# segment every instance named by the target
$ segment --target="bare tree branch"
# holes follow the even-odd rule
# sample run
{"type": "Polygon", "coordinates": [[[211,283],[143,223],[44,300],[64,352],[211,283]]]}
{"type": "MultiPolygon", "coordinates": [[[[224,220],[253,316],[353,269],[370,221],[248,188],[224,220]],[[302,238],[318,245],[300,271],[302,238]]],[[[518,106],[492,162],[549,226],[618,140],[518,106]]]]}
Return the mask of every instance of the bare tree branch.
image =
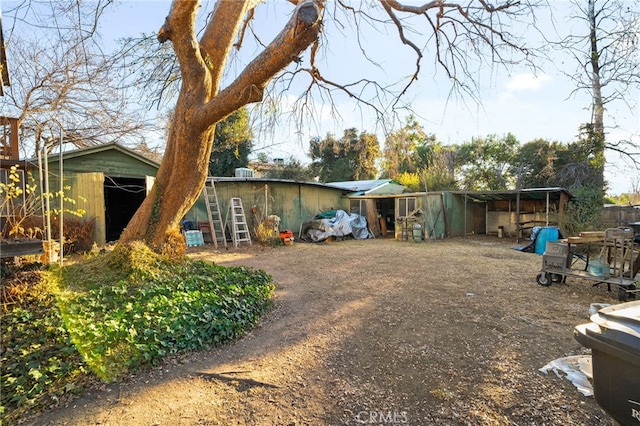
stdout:
{"type": "Polygon", "coordinates": [[[571,56],[576,64],[576,72],[565,74],[572,79],[575,85],[569,96],[582,92],[589,93],[591,100],[591,114],[590,121],[596,130],[605,136],[604,149],[619,153],[633,163],[636,167],[640,167],[640,157],[637,152],[639,146],[630,139],[615,141],[610,140],[609,130],[618,128],[614,115],[607,118],[614,124],[605,125],[605,115],[608,108],[614,105],[624,105],[632,112],[637,105],[637,100],[629,95],[640,87],[640,59],[639,42],[640,10],[635,2],[623,2],[616,0],[588,0],[587,2],[573,0],[572,4],[576,11],[572,16],[573,20],[584,24],[586,30],[581,34],[570,34],[553,44],[571,56]]]}
{"type": "Polygon", "coordinates": [[[414,81],[417,80],[420,70],[420,66],[421,60],[423,56],[419,48],[410,40],[406,38],[404,33],[404,29],[401,22],[396,16],[387,0],[383,0],[382,4],[385,10],[397,28],[399,36],[403,44],[410,46],[416,53],[417,58],[415,71],[407,83],[405,87],[401,92],[399,96],[403,96],[414,81]]]}
{"type": "Polygon", "coordinates": [[[17,117],[21,127],[21,146],[23,155],[32,156],[46,144],[50,151],[58,145],[61,127],[67,143],[82,147],[114,141],[127,144],[133,144],[143,140],[151,125],[136,113],[114,73],[111,59],[103,54],[98,43],[95,20],[100,17],[109,3],[101,1],[89,6],[63,1],[25,3],[28,9],[19,8],[4,11],[12,17],[16,17],[25,25],[37,25],[29,31],[9,31],[5,33],[13,60],[12,75],[12,86],[4,98],[5,108],[11,108],[9,115],[17,117]]]}
{"type": "Polygon", "coordinates": [[[241,0],[235,0],[231,1],[221,1],[216,4],[210,20],[201,39],[200,46],[208,55],[207,62],[211,70],[211,74],[212,86],[215,90],[210,94],[215,96],[221,80],[226,62],[230,50],[234,45],[233,41],[242,26],[243,18],[247,13],[247,11],[252,11],[255,5],[253,0],[239,1],[241,0]]]}
{"type": "Polygon", "coordinates": [[[313,0],[306,0],[299,3],[293,15],[285,27],[267,47],[251,61],[234,81],[209,102],[204,119],[208,121],[218,121],[241,106],[262,100],[265,86],[277,73],[288,65],[305,49],[316,40],[320,31],[320,19],[321,11],[313,0]]]}

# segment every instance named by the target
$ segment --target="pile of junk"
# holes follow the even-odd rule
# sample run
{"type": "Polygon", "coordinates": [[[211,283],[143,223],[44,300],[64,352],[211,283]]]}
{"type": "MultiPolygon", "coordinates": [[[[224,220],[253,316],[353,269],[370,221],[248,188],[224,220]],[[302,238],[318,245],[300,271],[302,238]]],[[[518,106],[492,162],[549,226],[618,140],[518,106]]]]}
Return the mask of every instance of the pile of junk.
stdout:
{"type": "Polygon", "coordinates": [[[331,210],[322,212],[302,224],[300,230],[300,240],[308,242],[321,242],[334,239],[336,240],[348,238],[363,239],[374,238],[368,227],[367,221],[365,217],[357,214],[350,214],[342,210],[331,210]]]}

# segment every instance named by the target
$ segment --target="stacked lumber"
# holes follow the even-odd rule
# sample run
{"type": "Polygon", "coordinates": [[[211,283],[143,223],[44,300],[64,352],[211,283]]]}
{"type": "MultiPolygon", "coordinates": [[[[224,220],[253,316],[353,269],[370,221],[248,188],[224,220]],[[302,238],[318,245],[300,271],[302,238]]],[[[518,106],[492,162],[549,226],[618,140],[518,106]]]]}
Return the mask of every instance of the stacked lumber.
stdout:
{"type": "Polygon", "coordinates": [[[604,240],[605,231],[587,231],[583,232],[579,232],[578,237],[570,237],[566,239],[569,244],[583,244],[587,243],[600,242],[604,240]]]}

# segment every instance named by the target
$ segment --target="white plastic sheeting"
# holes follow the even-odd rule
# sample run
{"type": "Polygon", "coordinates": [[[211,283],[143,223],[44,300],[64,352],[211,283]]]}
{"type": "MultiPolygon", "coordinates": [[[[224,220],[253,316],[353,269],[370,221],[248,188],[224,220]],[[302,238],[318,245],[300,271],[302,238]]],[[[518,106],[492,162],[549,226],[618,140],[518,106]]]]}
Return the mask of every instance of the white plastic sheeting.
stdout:
{"type": "Polygon", "coordinates": [[[593,375],[592,370],[592,359],[591,355],[577,355],[560,358],[552,361],[539,370],[546,374],[551,370],[560,378],[565,378],[573,383],[574,386],[585,396],[593,396],[593,387],[590,381],[593,375]]]}
{"type": "Polygon", "coordinates": [[[360,215],[354,214],[349,214],[342,210],[337,210],[334,217],[328,218],[315,218],[307,222],[303,223],[301,230],[301,239],[306,241],[318,242],[323,241],[330,237],[343,237],[351,235],[356,239],[362,239],[373,238],[368,229],[366,218],[360,215]]]}
{"type": "MultiPolygon", "coordinates": [[[[560,378],[564,377],[572,382],[581,393],[586,396],[593,396],[593,387],[590,381],[593,377],[592,366],[592,359],[591,355],[578,355],[576,356],[569,356],[557,359],[550,362],[539,370],[546,374],[551,370],[560,378]]],[[[592,303],[589,308],[589,315],[592,316],[598,313],[598,311],[612,305],[601,303],[592,303]]]]}

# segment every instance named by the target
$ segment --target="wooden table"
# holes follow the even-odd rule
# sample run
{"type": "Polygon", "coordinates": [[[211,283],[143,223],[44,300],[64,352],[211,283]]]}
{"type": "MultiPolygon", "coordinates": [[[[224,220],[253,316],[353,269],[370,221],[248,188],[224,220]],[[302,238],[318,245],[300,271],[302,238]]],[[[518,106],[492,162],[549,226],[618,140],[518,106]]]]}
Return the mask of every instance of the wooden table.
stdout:
{"type": "MultiPolygon", "coordinates": [[[[570,260],[572,255],[571,246],[583,245],[598,244],[605,250],[611,243],[607,244],[605,241],[605,231],[591,231],[587,232],[580,232],[578,237],[570,237],[559,241],[568,243],[568,261],[567,266],[570,267],[570,260]]],[[[632,280],[640,270],[640,252],[632,263],[633,269],[630,273],[630,277],[632,280]]],[[[588,268],[589,256],[589,250],[587,247],[586,254],[584,259],[586,263],[585,270],[588,268]]],[[[631,250],[630,256],[633,257],[633,244],[629,247],[617,247],[619,248],[631,250]]],[[[603,253],[611,253],[603,250],[603,253]]],[[[605,259],[607,262],[611,259],[605,259]]]]}
{"type": "Polygon", "coordinates": [[[573,261],[573,256],[577,257],[585,262],[585,272],[588,268],[590,256],[590,246],[594,244],[602,245],[604,241],[604,232],[597,231],[597,232],[581,233],[576,237],[569,237],[565,239],[560,239],[559,242],[568,244],[567,267],[571,268],[573,261]],[[584,245],[586,248],[583,254],[578,252],[577,246],[584,245]],[[574,247],[572,251],[572,246],[574,247]]]}

